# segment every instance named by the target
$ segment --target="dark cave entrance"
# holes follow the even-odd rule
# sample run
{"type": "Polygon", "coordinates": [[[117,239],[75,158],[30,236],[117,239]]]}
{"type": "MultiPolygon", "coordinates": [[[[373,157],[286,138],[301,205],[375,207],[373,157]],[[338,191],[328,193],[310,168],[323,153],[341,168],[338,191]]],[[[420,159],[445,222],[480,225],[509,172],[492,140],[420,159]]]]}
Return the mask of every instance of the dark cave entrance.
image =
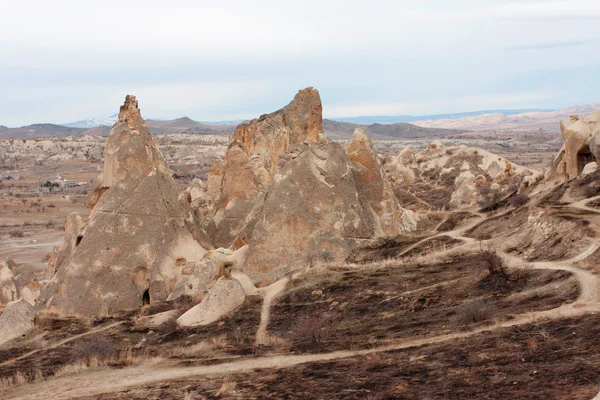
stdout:
{"type": "Polygon", "coordinates": [[[149,289],[146,289],[143,294],[143,305],[148,305],[150,304],[150,300],[149,289]]]}
{"type": "Polygon", "coordinates": [[[578,173],[580,174],[583,170],[586,164],[590,163],[591,162],[596,161],[594,156],[591,152],[588,146],[585,146],[577,155],[577,161],[578,173]]]}
{"type": "Polygon", "coordinates": [[[76,239],[76,241],[75,246],[77,247],[80,243],[83,238],[83,235],[78,235],[76,239]]]}

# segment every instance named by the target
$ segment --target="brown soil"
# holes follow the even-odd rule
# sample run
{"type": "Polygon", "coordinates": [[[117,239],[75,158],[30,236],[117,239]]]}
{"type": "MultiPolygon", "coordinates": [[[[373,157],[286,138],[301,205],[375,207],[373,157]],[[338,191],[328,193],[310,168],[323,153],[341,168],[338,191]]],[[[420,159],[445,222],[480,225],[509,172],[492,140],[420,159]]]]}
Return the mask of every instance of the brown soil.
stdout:
{"type": "Polygon", "coordinates": [[[549,400],[557,399],[588,400],[598,393],[600,354],[596,341],[600,334],[600,314],[594,314],[584,318],[575,318],[549,322],[543,322],[492,332],[485,332],[469,338],[411,349],[387,352],[322,363],[310,363],[284,369],[258,369],[247,373],[209,379],[203,378],[176,380],[94,397],[99,400],[118,399],[154,399],[175,400],[187,397],[195,399],[214,399],[224,383],[229,382],[233,388],[227,398],[262,399],[379,399],[383,400],[444,399],[502,400],[510,399],[549,400]]]}
{"type": "Polygon", "coordinates": [[[316,282],[312,276],[281,295],[271,309],[270,333],[289,340],[293,352],[318,352],[345,349],[363,348],[392,339],[438,335],[458,330],[463,328],[459,307],[472,300],[480,301],[486,315],[484,319],[468,326],[470,328],[532,310],[547,310],[575,300],[578,294],[576,281],[569,273],[562,271],[520,271],[521,279],[500,285],[490,282],[486,267],[476,255],[461,259],[424,266],[402,266],[363,271],[348,270],[323,276],[316,282]],[[553,288],[546,290],[540,288],[551,283],[553,288]]]}

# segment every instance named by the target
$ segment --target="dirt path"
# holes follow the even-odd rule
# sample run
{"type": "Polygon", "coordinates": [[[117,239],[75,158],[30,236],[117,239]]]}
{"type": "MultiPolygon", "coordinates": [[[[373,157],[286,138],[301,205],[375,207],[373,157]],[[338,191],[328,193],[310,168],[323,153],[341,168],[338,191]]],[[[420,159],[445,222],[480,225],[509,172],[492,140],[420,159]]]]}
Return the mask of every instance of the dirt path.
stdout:
{"type": "Polygon", "coordinates": [[[126,321],[121,321],[103,327],[97,328],[92,330],[63,340],[49,346],[31,351],[20,356],[9,360],[3,361],[0,366],[3,366],[14,362],[28,357],[42,351],[53,349],[80,338],[107,330],[122,324],[126,321]]]}
{"type": "MultiPolygon", "coordinates": [[[[550,310],[521,314],[510,320],[464,332],[460,332],[422,339],[400,340],[393,344],[364,350],[350,351],[340,351],[318,354],[273,356],[255,358],[207,366],[191,367],[181,367],[168,364],[143,365],[122,370],[103,370],[77,376],[67,376],[17,388],[13,391],[6,393],[5,399],[34,398],[43,392],[46,399],[66,399],[122,391],[130,388],[163,381],[202,376],[211,376],[243,372],[255,369],[273,369],[286,368],[309,362],[322,362],[432,344],[468,337],[484,332],[531,323],[541,319],[549,320],[586,315],[591,312],[600,312],[600,280],[598,276],[577,267],[574,263],[586,257],[598,248],[600,244],[595,244],[570,260],[558,261],[531,262],[504,252],[498,252],[516,267],[525,268],[563,270],[573,273],[580,287],[580,295],[576,301],[550,310]]],[[[464,227],[427,238],[411,246],[412,248],[427,240],[444,235],[465,241],[461,247],[471,246],[477,242],[473,239],[462,235],[481,221],[479,220],[464,227]]],[[[270,301],[285,289],[286,282],[276,286],[266,295],[259,331],[264,327],[265,334],[270,312],[265,312],[264,307],[270,308],[270,301]]]]}
{"type": "Polygon", "coordinates": [[[290,281],[289,277],[286,277],[264,288],[257,290],[263,294],[263,303],[261,313],[261,319],[255,338],[256,344],[267,344],[268,335],[267,328],[270,318],[270,310],[272,301],[280,294],[284,291],[290,281]]]}

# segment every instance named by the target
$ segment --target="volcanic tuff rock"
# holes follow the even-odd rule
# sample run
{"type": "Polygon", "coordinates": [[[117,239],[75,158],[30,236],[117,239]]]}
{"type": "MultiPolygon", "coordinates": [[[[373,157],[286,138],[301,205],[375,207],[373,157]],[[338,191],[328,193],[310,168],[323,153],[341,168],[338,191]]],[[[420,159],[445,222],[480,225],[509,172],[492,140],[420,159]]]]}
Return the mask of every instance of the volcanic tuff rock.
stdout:
{"type": "Polygon", "coordinates": [[[403,225],[402,212],[395,199],[389,199],[387,185],[380,181],[380,191],[372,195],[361,179],[372,173],[380,174],[381,180],[385,180],[379,164],[373,161],[371,152],[359,148],[367,143],[359,139],[360,132],[355,145],[350,145],[356,160],[362,160],[364,164],[352,162],[341,145],[333,142],[325,144],[299,144],[290,150],[279,174],[275,175],[273,186],[267,195],[254,227],[242,271],[258,280],[266,273],[270,279],[276,279],[287,271],[306,265],[313,261],[343,259],[362,241],[397,234],[410,228],[403,225]],[[365,167],[371,161],[372,171],[365,167]],[[363,153],[364,159],[357,156],[363,153]]]}
{"type": "Polygon", "coordinates": [[[87,204],[91,210],[106,190],[120,181],[131,178],[136,178],[147,174],[154,170],[159,173],[171,175],[171,171],[166,162],[146,124],[141,115],[136,98],[128,95],[123,106],[121,106],[117,123],[112,127],[104,152],[104,168],[102,177],[98,179],[98,184],[89,198],[87,204]]]}
{"type": "Polygon", "coordinates": [[[213,221],[212,234],[215,247],[230,247],[238,239],[237,248],[248,242],[248,237],[238,238],[239,234],[244,231],[247,224],[246,219],[254,207],[254,200],[269,189],[276,171],[279,156],[286,153],[292,145],[299,143],[326,143],[322,125],[322,105],[318,91],[312,88],[307,88],[298,92],[293,101],[280,110],[264,115],[247,123],[239,125],[231,137],[229,148],[222,162],[216,164],[210,171],[207,192],[216,201],[213,221]]]}
{"type": "Polygon", "coordinates": [[[14,280],[14,276],[12,271],[7,262],[0,262],[0,311],[10,302],[17,300],[17,289],[14,280]]]}
{"type": "Polygon", "coordinates": [[[377,236],[391,236],[396,235],[406,230],[406,226],[403,225],[402,220],[403,211],[400,206],[396,197],[392,190],[391,185],[382,166],[377,153],[371,141],[363,130],[357,129],[352,136],[346,145],[346,149],[348,156],[353,163],[353,167],[360,183],[362,186],[362,191],[368,200],[371,207],[378,217],[376,220],[380,225],[377,230],[378,232],[377,236]]]}
{"type": "Polygon", "coordinates": [[[591,161],[597,161],[600,156],[600,111],[586,115],[582,120],[576,115],[572,115],[568,121],[561,121],[560,124],[561,131],[565,142],[554,162],[554,167],[558,174],[567,180],[576,178],[582,171],[585,165],[591,161]]]}
{"type": "Polygon", "coordinates": [[[77,316],[111,315],[118,311],[138,308],[146,301],[165,300],[173,290],[188,262],[200,261],[210,246],[204,231],[200,228],[187,201],[178,198],[179,191],[161,154],[145,125],[133,96],[127,96],[107,144],[103,182],[92,195],[90,204],[94,204],[88,225],[83,229],[77,216],[70,216],[67,222],[65,246],[56,257],[56,271],[48,284],[44,287],[36,305],[39,310],[77,316]]]}
{"type": "Polygon", "coordinates": [[[207,325],[218,320],[233,311],[244,303],[246,296],[243,286],[237,279],[222,277],[211,286],[202,300],[199,304],[193,307],[176,320],[179,327],[186,327],[207,325]]]}
{"type": "Polygon", "coordinates": [[[399,156],[386,163],[386,170],[395,191],[399,190],[407,196],[415,196],[420,200],[414,203],[413,208],[424,209],[445,207],[467,209],[479,205],[490,204],[516,191],[526,176],[534,175],[536,171],[511,163],[504,158],[479,148],[462,146],[458,147],[446,147],[439,140],[429,144],[427,148],[415,154],[410,148],[402,151],[399,156]]]}
{"type": "Polygon", "coordinates": [[[20,336],[26,333],[34,327],[35,310],[32,305],[22,299],[8,303],[0,316],[0,345],[20,336]]]}
{"type": "MultiPolygon", "coordinates": [[[[212,218],[207,230],[215,246],[238,249],[248,245],[247,255],[240,268],[255,279],[265,274],[279,275],[319,258],[338,259],[345,258],[359,241],[394,236],[402,232],[416,229],[417,215],[401,208],[396,198],[374,147],[364,131],[356,130],[345,149],[341,145],[328,142],[323,133],[322,122],[322,108],[318,92],[311,87],[299,92],[291,103],[282,109],[239,126],[232,136],[229,148],[223,160],[214,164],[211,170],[205,193],[200,195],[203,199],[215,201],[212,218]]],[[[198,210],[201,215],[207,208],[198,210]]]]}

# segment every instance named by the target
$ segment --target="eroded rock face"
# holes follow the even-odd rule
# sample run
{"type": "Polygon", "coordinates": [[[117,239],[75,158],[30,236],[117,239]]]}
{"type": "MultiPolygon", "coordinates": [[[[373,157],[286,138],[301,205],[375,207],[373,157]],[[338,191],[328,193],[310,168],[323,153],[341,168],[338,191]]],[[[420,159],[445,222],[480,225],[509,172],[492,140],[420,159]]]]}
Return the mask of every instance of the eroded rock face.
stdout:
{"type": "Polygon", "coordinates": [[[0,262],[0,311],[9,303],[18,299],[17,289],[14,281],[14,277],[10,267],[7,262],[0,262]]]}
{"type": "Polygon", "coordinates": [[[380,162],[376,151],[371,141],[363,130],[357,128],[348,142],[346,148],[348,156],[354,165],[353,167],[361,185],[361,191],[368,200],[371,207],[378,217],[379,227],[381,233],[377,236],[394,236],[408,229],[403,224],[402,217],[403,211],[400,206],[396,197],[392,190],[390,183],[380,162]]]}
{"type": "Polygon", "coordinates": [[[171,171],[156,144],[154,139],[141,115],[135,96],[127,95],[124,105],[120,109],[118,122],[114,125],[107,141],[104,153],[104,167],[102,178],[99,177],[97,186],[90,195],[86,203],[88,208],[92,209],[106,190],[121,180],[134,179],[147,174],[154,170],[160,173],[171,175],[171,171]]]}
{"type": "Polygon", "coordinates": [[[204,294],[204,290],[214,281],[227,274],[230,269],[237,266],[238,262],[234,255],[234,252],[228,249],[219,248],[219,249],[208,251],[200,262],[196,263],[190,262],[186,266],[182,271],[182,276],[167,300],[173,300],[183,296],[187,296],[201,301],[204,294]]]}
{"type": "Polygon", "coordinates": [[[311,87],[300,91],[290,103],[282,109],[240,125],[232,135],[229,148],[222,162],[215,164],[209,174],[207,195],[215,200],[215,214],[213,225],[209,230],[216,247],[228,247],[233,244],[237,248],[246,244],[248,239],[239,239],[240,233],[246,230],[247,218],[252,212],[256,199],[269,190],[272,184],[272,180],[278,168],[278,158],[289,151],[290,147],[298,143],[326,143],[322,125],[322,105],[318,91],[311,87]]]}
{"type": "Polygon", "coordinates": [[[414,154],[408,151],[403,151],[386,164],[386,170],[393,188],[402,196],[405,192],[418,199],[410,206],[413,210],[426,211],[432,209],[464,209],[481,208],[511,194],[518,189],[522,180],[537,172],[512,163],[502,157],[479,148],[460,146],[444,146],[440,141],[432,142],[426,149],[414,154]],[[407,180],[402,174],[402,170],[411,170],[407,180]]]}
{"type": "Polygon", "coordinates": [[[84,317],[111,315],[117,312],[139,308],[144,302],[165,300],[173,291],[187,263],[200,261],[211,246],[205,233],[199,226],[186,199],[180,198],[178,188],[140,114],[134,96],[128,96],[120,114],[120,120],[111,131],[108,141],[103,186],[105,190],[98,198],[90,214],[89,224],[83,229],[77,216],[70,216],[67,222],[65,247],[57,254],[55,272],[50,281],[43,289],[36,305],[39,311],[84,317]]]}
{"type": "Polygon", "coordinates": [[[285,272],[307,264],[316,259],[332,260],[345,258],[359,241],[379,237],[382,233],[379,215],[373,209],[368,196],[353,163],[342,146],[336,143],[322,144],[298,144],[289,154],[295,157],[286,161],[281,170],[274,178],[274,183],[266,198],[253,231],[243,269],[246,274],[257,277],[275,272],[270,278],[275,279],[285,272]]]}
{"type": "Polygon", "coordinates": [[[555,160],[554,166],[560,176],[567,180],[576,178],[582,171],[585,165],[592,161],[597,161],[600,156],[600,111],[589,114],[581,120],[577,115],[572,115],[568,121],[561,121],[560,126],[564,141],[564,145],[555,160]]]}

